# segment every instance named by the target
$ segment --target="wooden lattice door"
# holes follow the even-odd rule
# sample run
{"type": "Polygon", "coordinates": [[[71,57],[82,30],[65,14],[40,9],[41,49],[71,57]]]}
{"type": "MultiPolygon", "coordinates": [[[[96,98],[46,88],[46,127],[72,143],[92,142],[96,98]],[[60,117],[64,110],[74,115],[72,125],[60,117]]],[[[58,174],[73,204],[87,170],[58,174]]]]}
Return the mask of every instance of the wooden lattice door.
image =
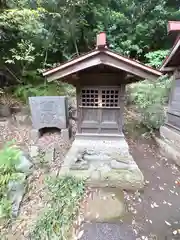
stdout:
{"type": "Polygon", "coordinates": [[[86,88],[82,88],[80,91],[79,104],[79,125],[78,130],[80,133],[111,134],[117,134],[121,133],[122,129],[122,115],[120,105],[121,107],[121,91],[120,87],[90,87],[86,88]]]}

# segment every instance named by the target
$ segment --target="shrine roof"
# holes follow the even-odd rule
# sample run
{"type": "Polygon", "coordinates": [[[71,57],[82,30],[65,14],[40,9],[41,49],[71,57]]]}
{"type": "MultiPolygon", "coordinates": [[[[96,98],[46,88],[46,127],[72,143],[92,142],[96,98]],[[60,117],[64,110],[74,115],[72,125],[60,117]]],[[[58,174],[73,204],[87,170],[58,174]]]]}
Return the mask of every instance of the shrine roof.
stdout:
{"type": "Polygon", "coordinates": [[[150,79],[154,80],[163,74],[157,70],[145,65],[138,61],[131,59],[109,49],[106,45],[106,40],[105,33],[100,33],[97,37],[97,43],[95,49],[87,53],[70,60],[54,68],[45,71],[43,74],[49,82],[50,81],[61,79],[73,74],[80,72],[88,68],[95,67],[101,65],[107,66],[118,70],[119,71],[123,71],[128,73],[134,75],[136,79],[150,79]]]}
{"type": "Polygon", "coordinates": [[[180,66],[180,59],[179,61],[180,57],[180,35],[176,40],[172,48],[171,49],[169,54],[164,61],[162,65],[160,70],[164,72],[173,71],[175,67],[180,66]]]}
{"type": "Polygon", "coordinates": [[[160,69],[161,71],[165,72],[174,71],[175,68],[179,66],[180,66],[180,31],[180,21],[169,21],[168,24],[168,32],[169,36],[174,37],[172,38],[176,40],[175,41],[173,47],[171,49],[169,54],[165,59],[160,69]]]}

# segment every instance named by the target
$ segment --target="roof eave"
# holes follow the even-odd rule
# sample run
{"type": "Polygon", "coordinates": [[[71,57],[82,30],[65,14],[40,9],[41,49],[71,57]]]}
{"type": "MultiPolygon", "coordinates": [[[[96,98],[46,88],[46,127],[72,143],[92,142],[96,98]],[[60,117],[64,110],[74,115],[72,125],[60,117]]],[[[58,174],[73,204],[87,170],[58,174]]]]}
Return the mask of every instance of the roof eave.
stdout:
{"type": "Polygon", "coordinates": [[[48,81],[51,81],[64,78],[68,76],[69,75],[74,74],[87,68],[96,66],[101,64],[109,66],[113,68],[116,68],[120,70],[128,72],[136,76],[135,78],[144,79],[146,79],[145,78],[154,80],[161,76],[162,72],[159,71],[136,61],[120,55],[108,49],[102,49],[104,50],[97,49],[93,51],[76,59],[70,61],[61,65],[61,66],[55,68],[47,71],[43,73],[43,76],[47,77],[48,81]]]}
{"type": "Polygon", "coordinates": [[[173,47],[170,53],[166,59],[164,60],[163,64],[160,69],[160,71],[163,71],[164,72],[166,68],[167,70],[169,66],[168,65],[168,64],[175,54],[180,46],[180,38],[179,38],[173,47]]]}
{"type": "Polygon", "coordinates": [[[88,59],[86,58],[92,57],[98,54],[99,53],[101,52],[97,49],[96,49],[92,51],[77,58],[71,60],[67,62],[66,62],[59,66],[43,72],[43,76],[45,76],[45,77],[54,73],[58,71],[60,71],[70,66],[78,63],[82,61],[88,59]]]}

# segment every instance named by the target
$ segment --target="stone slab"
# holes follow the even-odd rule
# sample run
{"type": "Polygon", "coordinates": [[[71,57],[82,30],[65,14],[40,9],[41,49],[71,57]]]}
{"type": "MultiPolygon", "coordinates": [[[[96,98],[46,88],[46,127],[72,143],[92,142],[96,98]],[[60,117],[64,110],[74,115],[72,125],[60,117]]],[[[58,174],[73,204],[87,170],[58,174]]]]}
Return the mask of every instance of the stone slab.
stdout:
{"type": "Polygon", "coordinates": [[[50,128],[55,127],[60,129],[64,129],[67,128],[68,122],[68,107],[67,98],[63,96],[42,96],[38,97],[29,97],[29,101],[32,118],[32,122],[33,126],[35,129],[50,128]]]}
{"type": "Polygon", "coordinates": [[[49,147],[47,150],[46,148],[44,159],[44,161],[48,163],[52,163],[54,160],[55,153],[55,149],[54,146],[49,147]]]}
{"type": "Polygon", "coordinates": [[[33,158],[38,156],[39,154],[39,147],[35,145],[30,145],[29,148],[30,157],[33,158]]]}
{"type": "Polygon", "coordinates": [[[124,195],[122,190],[115,188],[101,188],[97,189],[92,189],[92,190],[89,194],[89,195],[86,199],[84,214],[85,221],[89,221],[108,222],[116,222],[121,220],[126,212],[126,207],[124,201],[124,195]]]}
{"type": "Polygon", "coordinates": [[[133,231],[132,227],[126,224],[119,224],[101,223],[85,223],[83,228],[84,232],[80,240],[135,240],[136,238],[136,237],[133,231]]]}
{"type": "Polygon", "coordinates": [[[160,129],[160,134],[162,138],[170,144],[174,146],[180,150],[180,132],[179,132],[176,130],[167,126],[161,126],[160,129]]]}
{"type": "Polygon", "coordinates": [[[64,140],[65,141],[69,141],[70,137],[70,129],[66,128],[68,129],[62,129],[61,132],[62,137],[64,140]]]}
{"type": "Polygon", "coordinates": [[[114,187],[118,187],[122,189],[131,190],[143,188],[144,184],[144,178],[142,173],[135,162],[130,154],[127,142],[123,139],[115,140],[111,141],[95,140],[83,140],[83,141],[76,138],[66,156],[62,167],[60,171],[60,175],[71,175],[86,180],[87,184],[94,187],[107,187],[105,186],[114,187]],[[78,164],[82,161],[87,161],[89,168],[87,169],[78,168],[78,164]],[[117,159],[123,159],[123,162],[118,162],[116,168],[112,168],[111,161],[117,159]],[[81,155],[82,157],[78,156],[81,155]],[[89,156],[89,158],[86,157],[89,156]]]}
{"type": "Polygon", "coordinates": [[[159,147],[160,152],[163,156],[173,159],[178,166],[180,166],[180,151],[176,151],[178,150],[175,148],[167,142],[164,140],[156,137],[154,138],[157,143],[159,147]]]}
{"type": "Polygon", "coordinates": [[[40,137],[40,131],[37,129],[32,129],[30,132],[30,138],[31,142],[36,143],[37,143],[40,137]]]}

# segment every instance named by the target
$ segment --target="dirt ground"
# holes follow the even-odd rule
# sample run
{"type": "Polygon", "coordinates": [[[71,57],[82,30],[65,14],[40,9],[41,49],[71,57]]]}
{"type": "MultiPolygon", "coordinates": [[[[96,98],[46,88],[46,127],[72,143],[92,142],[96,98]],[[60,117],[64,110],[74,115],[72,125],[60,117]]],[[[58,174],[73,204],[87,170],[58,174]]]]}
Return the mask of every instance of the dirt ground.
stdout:
{"type": "MultiPolygon", "coordinates": [[[[131,218],[129,218],[123,222],[117,222],[114,227],[107,223],[103,226],[106,230],[104,235],[97,236],[97,230],[100,231],[102,226],[96,224],[91,226],[91,234],[88,233],[89,225],[88,227],[83,239],[92,240],[126,240],[130,239],[139,240],[141,239],[148,240],[167,240],[180,239],[180,184],[176,183],[180,177],[179,170],[172,160],[159,155],[159,150],[155,143],[150,139],[146,139],[144,134],[146,130],[140,126],[138,127],[133,119],[128,120],[128,124],[125,131],[127,140],[129,144],[131,152],[136,162],[143,173],[146,181],[146,185],[143,191],[139,193],[129,193],[125,192],[125,198],[130,212],[131,210],[131,218]],[[124,238],[117,234],[117,231],[122,232],[122,227],[132,229],[133,235],[130,233],[131,237],[124,238]],[[109,236],[108,232],[112,232],[109,236]]],[[[42,200],[43,196],[43,187],[35,181],[33,181],[32,190],[25,197],[22,206],[20,216],[10,229],[6,229],[10,233],[11,231],[13,237],[8,239],[26,239],[24,236],[32,222],[32,218],[34,219],[32,211],[36,205],[41,209],[44,205],[42,200]],[[19,238],[14,238],[16,234],[19,238]]],[[[12,139],[16,139],[23,143],[28,142],[28,131],[27,126],[15,127],[3,126],[0,125],[1,131],[0,138],[1,142],[12,139]]],[[[64,151],[68,150],[59,139],[59,136],[57,141],[60,148],[60,155],[64,155],[64,151]]],[[[41,180],[42,172],[37,170],[37,174],[35,176],[38,182],[41,180]]],[[[58,165],[62,160],[62,156],[58,156],[58,161],[58,165]]],[[[34,214],[37,215],[39,211],[34,214]]]]}
{"type": "Polygon", "coordinates": [[[134,217],[137,227],[137,231],[139,236],[148,236],[146,237],[155,236],[153,237],[159,240],[163,240],[180,239],[180,234],[178,234],[178,229],[180,229],[180,187],[176,182],[179,176],[179,170],[172,160],[168,159],[159,155],[158,149],[155,144],[148,140],[136,139],[137,140],[128,139],[132,154],[137,163],[139,167],[143,173],[146,180],[146,185],[144,190],[145,191],[141,193],[140,198],[141,199],[139,203],[135,202],[135,208],[137,212],[134,217]]]}
{"type": "Polygon", "coordinates": [[[158,147],[152,139],[146,139],[144,133],[147,130],[140,126],[137,127],[135,121],[128,123],[125,130],[126,136],[130,149],[130,151],[136,162],[144,175],[146,184],[143,191],[135,193],[126,192],[124,193],[129,212],[131,212],[131,217],[124,220],[111,223],[101,223],[97,220],[90,223],[85,223],[84,228],[84,234],[81,240],[142,240],[140,239],[149,240],[167,240],[180,239],[180,185],[178,182],[180,178],[179,169],[171,159],[167,159],[159,154],[158,147]]]}

